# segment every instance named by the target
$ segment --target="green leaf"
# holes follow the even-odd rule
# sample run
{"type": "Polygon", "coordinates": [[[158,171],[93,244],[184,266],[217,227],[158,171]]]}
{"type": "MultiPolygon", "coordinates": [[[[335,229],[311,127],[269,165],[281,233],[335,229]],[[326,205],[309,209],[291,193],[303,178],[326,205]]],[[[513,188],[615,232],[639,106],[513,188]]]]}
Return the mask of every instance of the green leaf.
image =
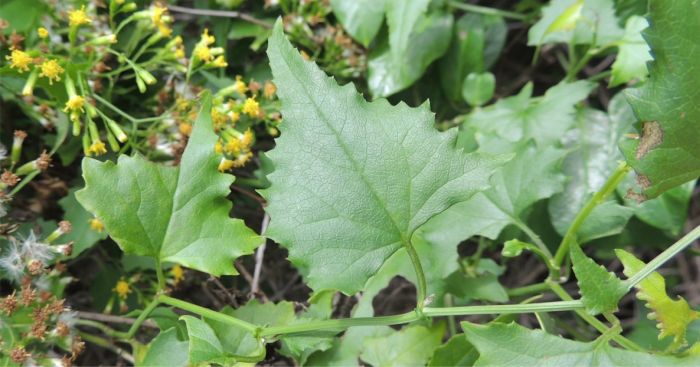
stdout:
{"type": "Polygon", "coordinates": [[[573,270],[576,276],[582,298],[581,300],[589,314],[594,315],[607,312],[615,312],[618,308],[618,301],[628,292],[625,284],[612,273],[607,271],[604,267],[598,264],[584,253],[578,244],[574,243],[570,248],[570,255],[573,266],[573,270]]]}
{"type": "Polygon", "coordinates": [[[604,46],[609,45],[621,39],[625,32],[619,25],[615,12],[613,0],[553,0],[542,10],[542,18],[530,28],[528,35],[528,46],[539,46],[550,43],[560,43],[587,44],[593,46],[604,46]]]}
{"type": "Polygon", "coordinates": [[[615,61],[611,67],[612,75],[609,83],[609,87],[614,87],[632,80],[637,80],[641,81],[645,80],[648,74],[646,65],[652,58],[649,52],[649,48],[642,36],[642,31],[648,27],[648,23],[646,19],[640,16],[632,16],[627,20],[625,28],[625,35],[618,44],[619,51],[615,61]]]}
{"type": "Polygon", "coordinates": [[[148,348],[142,361],[135,364],[140,367],[150,367],[169,366],[173,367],[180,366],[184,367],[188,365],[188,341],[180,341],[177,337],[177,331],[174,327],[160,333],[148,344],[148,348]]]}
{"type": "Polygon", "coordinates": [[[336,17],[350,36],[364,46],[367,47],[379,31],[384,17],[386,0],[358,0],[352,1],[334,0],[330,0],[330,4],[333,12],[336,17]]]}
{"type": "Polygon", "coordinates": [[[445,343],[436,349],[428,364],[428,367],[459,366],[472,366],[479,356],[478,352],[476,350],[467,340],[464,334],[457,334],[453,336],[445,343]]]}
{"type": "Polygon", "coordinates": [[[224,350],[219,340],[210,326],[205,322],[192,316],[186,315],[181,317],[187,327],[189,341],[188,352],[188,364],[196,364],[209,362],[220,363],[227,360],[232,361],[225,354],[224,350]]]}
{"type": "Polygon", "coordinates": [[[447,291],[463,300],[481,300],[491,302],[504,303],[509,300],[508,294],[503,286],[499,283],[498,278],[503,271],[492,259],[481,259],[476,267],[472,269],[466,275],[462,272],[456,272],[452,274],[446,279],[447,287],[447,291]]]}
{"type": "Polygon", "coordinates": [[[470,73],[475,72],[479,73],[488,70],[495,62],[500,54],[505,42],[508,30],[506,23],[501,17],[493,15],[486,15],[474,13],[466,13],[455,24],[451,44],[445,54],[439,61],[439,69],[441,86],[447,96],[451,99],[456,101],[461,99],[461,83],[470,73]]]}
{"type": "MultiPolygon", "coordinates": [[[[333,340],[338,331],[330,330],[298,335],[291,335],[282,337],[282,347],[279,353],[293,359],[300,365],[305,365],[310,355],[318,351],[323,351],[327,350],[333,346],[333,340]]],[[[291,324],[300,323],[307,323],[313,320],[322,320],[329,319],[333,311],[333,299],[336,293],[335,291],[326,290],[315,294],[309,299],[309,305],[308,309],[297,317],[291,324]]]]}
{"type": "Polygon", "coordinates": [[[217,172],[219,158],[213,148],[217,138],[213,131],[210,115],[210,97],[205,97],[202,109],[194,126],[194,130],[178,167],[165,166],[150,162],[140,156],[129,157],[125,155],[120,156],[117,165],[110,161],[102,162],[89,158],[83,159],[83,174],[87,186],[75,194],[79,202],[104,223],[106,231],[118,244],[125,253],[152,257],[159,261],[173,262],[215,275],[237,274],[232,262],[240,256],[251,253],[261,240],[253,231],[246,227],[242,220],[228,218],[231,204],[226,198],[234,177],[217,172]]]}
{"type": "Polygon", "coordinates": [[[268,202],[267,211],[272,219],[266,235],[289,249],[289,258],[298,268],[307,269],[306,282],[314,290],[337,289],[350,295],[362,289],[368,278],[375,274],[384,262],[399,249],[410,245],[414,232],[430,218],[456,203],[465,200],[486,187],[492,170],[503,160],[465,153],[455,148],[455,132],[440,133],[433,128],[433,116],[427,105],[412,109],[402,104],[392,107],[385,99],[368,103],[349,85],[340,87],[313,64],[305,61],[284,37],[279,21],[269,42],[268,52],[285,120],[275,149],[268,155],[275,165],[275,171],[268,177],[273,186],[261,192],[268,202]]]}
{"type": "Polygon", "coordinates": [[[525,250],[536,248],[536,246],[532,244],[515,239],[511,240],[505,242],[502,250],[501,255],[505,257],[516,257],[521,255],[524,249],[525,250]]]}
{"type": "Polygon", "coordinates": [[[548,197],[562,190],[563,176],[558,173],[558,165],[565,152],[551,147],[540,151],[531,146],[517,152],[516,156],[491,177],[491,189],[477,194],[471,199],[453,206],[429,221],[422,230],[426,239],[433,244],[451,244],[455,246],[463,240],[475,235],[481,235],[494,240],[504,228],[511,224],[521,225],[523,212],[537,201],[548,197]]]}
{"type": "Polygon", "coordinates": [[[404,89],[411,85],[421,77],[429,65],[445,53],[450,43],[453,18],[451,14],[439,12],[433,12],[425,14],[430,0],[415,0],[411,1],[397,0],[386,0],[386,15],[389,28],[389,36],[388,47],[371,55],[368,64],[368,86],[373,97],[386,97],[404,89]]]}
{"type": "Polygon", "coordinates": [[[465,101],[474,107],[483,105],[493,97],[496,82],[493,74],[489,72],[483,73],[470,73],[463,82],[462,91],[462,95],[465,101]]]}
{"type": "MultiPolygon", "coordinates": [[[[244,305],[236,309],[227,306],[219,312],[257,325],[270,326],[281,326],[290,324],[295,318],[294,306],[291,302],[269,303],[261,303],[256,300],[252,300],[244,305]]],[[[243,356],[252,356],[257,354],[258,350],[258,342],[252,334],[240,328],[233,327],[229,324],[214,320],[204,319],[222,345],[222,349],[228,353],[243,356]]]]}
{"type": "Polygon", "coordinates": [[[424,365],[433,353],[434,350],[441,344],[441,340],[444,333],[444,324],[437,325],[439,326],[428,327],[420,325],[416,325],[408,326],[399,331],[387,336],[381,337],[367,338],[364,343],[364,350],[360,357],[364,361],[375,367],[416,365],[424,365]]]}
{"type": "Polygon", "coordinates": [[[61,242],[69,242],[73,241],[74,247],[70,258],[75,257],[92,246],[99,241],[106,238],[107,234],[103,232],[97,232],[91,228],[89,222],[93,217],[90,213],[85,210],[75,198],[75,193],[77,189],[73,188],[69,192],[67,196],[58,201],[65,214],[63,218],[71,223],[72,227],[71,231],[59,238],[61,242]]]}
{"type": "Polygon", "coordinates": [[[665,1],[651,0],[649,8],[649,18],[651,26],[643,33],[655,58],[650,65],[650,75],[648,80],[642,87],[628,92],[630,103],[641,125],[641,139],[623,141],[621,147],[627,161],[636,171],[645,196],[651,199],[670,189],[700,176],[700,119],[700,106],[697,102],[700,91],[700,74],[697,61],[700,57],[700,49],[697,44],[696,35],[700,33],[700,3],[687,1],[665,1]]]}
{"type": "MultiPolygon", "coordinates": [[[[561,236],[565,234],[576,216],[593,194],[600,189],[618,165],[617,161],[623,158],[617,147],[624,134],[630,131],[634,118],[631,110],[623,95],[619,94],[611,99],[607,112],[586,108],[577,112],[575,128],[565,133],[563,141],[564,147],[572,151],[564,160],[562,171],[569,177],[562,193],[554,196],[549,203],[549,209],[554,227],[561,236]]],[[[583,243],[598,238],[619,233],[625,226],[633,211],[620,205],[614,200],[597,205],[577,233],[578,242],[583,243]]]]}
{"type": "Polygon", "coordinates": [[[585,99],[591,91],[594,85],[585,81],[578,81],[573,83],[561,83],[551,88],[540,98],[532,98],[532,84],[528,83],[517,95],[503,99],[488,107],[476,110],[465,118],[464,126],[475,128],[479,150],[495,153],[513,153],[533,139],[541,149],[558,143],[575,122],[576,104],[585,99]]]}
{"type": "Polygon", "coordinates": [[[699,357],[676,358],[667,356],[652,355],[647,353],[630,351],[614,348],[602,341],[597,341],[585,343],[569,340],[549,334],[540,330],[530,330],[514,323],[509,324],[493,323],[486,326],[463,322],[462,327],[467,339],[479,352],[480,356],[474,366],[539,366],[543,367],[592,366],[696,366],[700,361],[699,357]]]}
{"type": "Polygon", "coordinates": [[[333,340],[333,346],[328,350],[313,354],[308,360],[307,366],[357,366],[361,364],[358,359],[363,349],[363,344],[365,340],[389,335],[394,332],[391,328],[384,326],[365,326],[361,327],[353,327],[346,331],[340,340],[337,338],[333,340]]]}
{"type": "MultiPolygon", "coordinates": [[[[669,349],[674,350],[686,344],[686,331],[690,323],[700,317],[700,313],[690,308],[687,302],[681,296],[676,300],[671,299],[666,292],[666,287],[664,277],[657,272],[653,272],[638,284],[636,287],[638,289],[637,298],[646,302],[645,306],[653,312],[647,316],[658,321],[657,326],[660,330],[659,339],[671,336],[674,340],[669,349]]],[[[624,267],[624,274],[629,278],[641,270],[646,264],[633,255],[621,249],[616,249],[615,253],[622,263],[624,267]]]]}
{"type": "MultiPolygon", "coordinates": [[[[634,215],[645,223],[657,228],[663,230],[665,234],[671,238],[675,238],[680,237],[684,228],[686,222],[689,204],[696,181],[692,181],[669,190],[653,199],[640,202],[629,198],[625,198],[626,205],[634,209],[634,215]]],[[[624,196],[628,192],[638,187],[635,181],[632,172],[618,187],[618,193],[624,196]]]]}

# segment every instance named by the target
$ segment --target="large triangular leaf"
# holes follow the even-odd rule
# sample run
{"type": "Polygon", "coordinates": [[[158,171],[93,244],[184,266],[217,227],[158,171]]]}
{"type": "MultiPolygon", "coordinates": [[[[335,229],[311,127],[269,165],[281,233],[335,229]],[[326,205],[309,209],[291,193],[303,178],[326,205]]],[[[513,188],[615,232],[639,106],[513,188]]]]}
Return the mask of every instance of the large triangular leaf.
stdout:
{"type": "Polygon", "coordinates": [[[630,351],[614,348],[602,341],[597,341],[585,343],[566,339],[538,330],[530,330],[514,323],[509,324],[495,323],[485,326],[463,322],[462,327],[467,338],[477,349],[481,355],[474,366],[537,366],[542,367],[599,366],[697,366],[700,362],[700,357],[677,358],[666,356],[655,356],[647,353],[630,351]]]}
{"type": "Polygon", "coordinates": [[[75,194],[79,202],[104,223],[106,231],[117,243],[125,253],[152,257],[157,260],[174,262],[215,275],[237,274],[232,262],[239,256],[252,253],[253,249],[261,242],[260,238],[240,220],[228,218],[231,204],[226,197],[234,177],[217,171],[219,158],[213,148],[217,138],[213,131],[210,115],[210,97],[205,97],[191,137],[178,167],[165,166],[151,162],[140,156],[120,156],[117,165],[110,161],[102,162],[89,158],[83,160],[83,170],[86,186],[75,194]]]}
{"type": "Polygon", "coordinates": [[[649,5],[649,17],[651,26],[644,33],[655,59],[650,65],[650,77],[643,86],[628,93],[629,100],[641,125],[641,135],[640,139],[624,141],[621,146],[628,163],[636,170],[644,195],[650,198],[655,197],[663,192],[700,176],[700,105],[698,101],[700,97],[700,43],[697,36],[700,32],[700,2],[678,1],[650,0],[649,5]]]}
{"type": "Polygon", "coordinates": [[[456,203],[470,198],[474,193],[487,187],[489,176],[500,160],[463,152],[455,148],[455,132],[440,133],[433,128],[434,118],[427,105],[413,109],[403,104],[392,106],[384,99],[368,103],[349,85],[340,87],[313,64],[304,60],[285,38],[278,22],[269,43],[268,53],[285,120],[281,126],[282,136],[269,156],[275,165],[275,172],[268,176],[273,185],[262,193],[269,203],[266,209],[272,219],[267,235],[289,249],[289,257],[298,267],[308,270],[307,283],[314,289],[334,288],[348,294],[357,292],[391,255],[401,248],[409,246],[414,232],[430,218],[456,203]]]}
{"type": "Polygon", "coordinates": [[[394,332],[387,336],[367,338],[364,343],[364,350],[360,357],[364,361],[375,367],[406,366],[411,365],[415,366],[420,365],[424,365],[430,357],[435,349],[440,345],[442,337],[444,333],[444,324],[430,326],[414,325],[408,326],[397,332],[394,332]]]}

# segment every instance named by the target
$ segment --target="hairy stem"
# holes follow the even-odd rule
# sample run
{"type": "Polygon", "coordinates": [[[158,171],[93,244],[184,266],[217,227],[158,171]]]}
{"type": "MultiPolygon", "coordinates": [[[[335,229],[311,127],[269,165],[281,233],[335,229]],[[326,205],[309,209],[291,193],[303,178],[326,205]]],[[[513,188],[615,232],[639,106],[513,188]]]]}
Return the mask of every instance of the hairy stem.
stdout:
{"type": "Polygon", "coordinates": [[[589,200],[577,215],[566,233],[554,257],[554,264],[556,268],[556,272],[550,276],[555,281],[559,276],[559,269],[562,265],[572,243],[576,241],[576,235],[580,228],[596,206],[602,203],[616,188],[625,177],[630,169],[626,162],[622,162],[611,175],[600,190],[589,200]]]}
{"type": "Polygon", "coordinates": [[[247,330],[252,333],[256,333],[259,327],[246,321],[221,313],[181,300],[164,295],[161,295],[157,298],[159,302],[185,310],[199,315],[203,317],[218,321],[247,330]]]}

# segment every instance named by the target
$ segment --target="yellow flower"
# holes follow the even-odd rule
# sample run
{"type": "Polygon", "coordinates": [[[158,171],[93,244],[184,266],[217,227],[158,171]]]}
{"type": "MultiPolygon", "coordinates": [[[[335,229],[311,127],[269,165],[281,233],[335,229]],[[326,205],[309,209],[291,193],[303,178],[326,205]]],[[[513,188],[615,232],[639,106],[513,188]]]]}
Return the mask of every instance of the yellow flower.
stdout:
{"type": "Polygon", "coordinates": [[[214,149],[215,153],[220,154],[223,152],[223,148],[221,142],[219,141],[218,140],[215,144],[214,149]]]}
{"type": "Polygon", "coordinates": [[[209,36],[208,29],[205,28],[205,29],[201,36],[201,42],[207,46],[212,44],[215,43],[215,37],[210,35],[209,36]]]}
{"type": "Polygon", "coordinates": [[[40,38],[44,39],[48,37],[49,35],[49,33],[47,29],[43,27],[39,27],[37,32],[40,38]]]}
{"type": "Polygon", "coordinates": [[[230,114],[230,118],[233,123],[235,123],[239,121],[240,119],[240,113],[235,111],[232,111],[230,114]]]}
{"type": "Polygon", "coordinates": [[[241,138],[241,143],[246,149],[248,148],[252,145],[253,139],[254,137],[251,129],[250,128],[245,131],[245,132],[241,138]]]}
{"type": "Polygon", "coordinates": [[[247,98],[244,103],[243,107],[242,112],[247,114],[251,117],[257,117],[259,114],[260,110],[258,102],[253,98],[247,98]]]}
{"type": "Polygon", "coordinates": [[[101,220],[100,220],[97,218],[93,218],[89,220],[89,222],[90,228],[95,231],[101,233],[104,229],[104,225],[101,220]]]}
{"type": "Polygon", "coordinates": [[[162,15],[167,11],[167,7],[163,6],[159,4],[155,4],[152,9],[152,13],[151,17],[153,22],[156,26],[162,23],[162,15]]]}
{"type": "Polygon", "coordinates": [[[40,76],[47,77],[52,86],[53,81],[61,81],[60,76],[65,70],[54,60],[46,60],[41,65],[41,71],[40,76]]]}
{"type": "Polygon", "coordinates": [[[70,98],[66,103],[65,107],[63,111],[66,112],[70,111],[75,112],[84,112],[83,105],[84,107],[84,98],[81,96],[76,95],[71,97],[70,98]]]}
{"type": "Polygon", "coordinates": [[[211,53],[211,51],[209,47],[203,44],[200,44],[195,47],[194,53],[195,57],[204,62],[206,62],[210,61],[213,57],[211,53]]]}
{"type": "Polygon", "coordinates": [[[16,68],[20,73],[24,71],[29,71],[29,64],[31,64],[33,60],[26,52],[17,49],[13,49],[10,56],[6,56],[6,59],[10,60],[11,64],[11,68],[16,68]]]}
{"type": "Polygon", "coordinates": [[[211,113],[212,122],[214,126],[214,127],[219,128],[227,122],[227,116],[219,111],[217,108],[212,108],[211,113]]]}
{"type": "Polygon", "coordinates": [[[224,148],[224,149],[227,153],[234,154],[239,153],[243,147],[240,140],[236,138],[231,138],[233,139],[228,140],[224,148]]]}
{"type": "Polygon", "coordinates": [[[243,167],[250,159],[253,155],[252,152],[248,152],[248,153],[240,155],[233,161],[232,165],[234,168],[243,167]]]}
{"type": "Polygon", "coordinates": [[[100,155],[108,153],[107,152],[105,144],[101,141],[95,141],[88,149],[88,153],[96,155],[100,155]]]}
{"type": "Polygon", "coordinates": [[[78,10],[74,10],[69,12],[69,24],[72,26],[78,26],[86,24],[91,23],[91,18],[87,16],[84,5],[78,10]]]}
{"type": "Polygon", "coordinates": [[[127,297],[132,291],[128,282],[122,278],[116,283],[116,285],[113,289],[113,291],[117,294],[120,299],[125,300],[127,297]]]}
{"type": "Polygon", "coordinates": [[[174,286],[180,283],[185,277],[184,273],[184,269],[179,265],[175,265],[171,268],[170,272],[173,277],[174,282],[174,286]]]}
{"type": "Polygon", "coordinates": [[[275,95],[276,91],[276,86],[270,81],[266,81],[264,85],[263,95],[267,98],[270,99],[275,95]]]}
{"type": "Polygon", "coordinates": [[[213,66],[216,67],[224,68],[228,66],[228,65],[223,55],[221,55],[217,57],[212,63],[213,66]]]}
{"type": "Polygon", "coordinates": [[[192,131],[192,125],[189,123],[184,122],[179,124],[178,129],[181,134],[189,137],[192,131]]]}
{"type": "Polygon", "coordinates": [[[172,33],[172,29],[166,24],[164,23],[160,23],[158,26],[159,33],[164,37],[170,37],[172,33]]]}
{"type": "Polygon", "coordinates": [[[243,78],[239,75],[237,75],[234,84],[234,88],[239,95],[244,95],[247,91],[247,87],[245,83],[241,80],[243,78]]]}
{"type": "Polygon", "coordinates": [[[234,161],[232,160],[227,159],[224,157],[222,157],[220,162],[218,166],[218,170],[221,172],[227,171],[228,170],[234,167],[234,161]]]}
{"type": "Polygon", "coordinates": [[[180,59],[185,58],[185,50],[183,46],[181,44],[179,47],[178,45],[175,51],[175,57],[180,59]]]}
{"type": "Polygon", "coordinates": [[[190,102],[186,99],[181,97],[179,97],[176,101],[175,107],[177,111],[183,112],[190,108],[189,103],[190,102]]]}

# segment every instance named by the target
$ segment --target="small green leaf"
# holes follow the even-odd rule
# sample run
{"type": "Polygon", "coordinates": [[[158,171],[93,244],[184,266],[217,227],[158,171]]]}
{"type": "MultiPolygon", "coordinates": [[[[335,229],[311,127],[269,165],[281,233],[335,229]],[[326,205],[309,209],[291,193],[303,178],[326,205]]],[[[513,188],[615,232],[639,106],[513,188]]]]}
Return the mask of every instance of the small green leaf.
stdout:
{"type": "Polygon", "coordinates": [[[600,341],[588,342],[578,342],[552,335],[540,330],[530,330],[514,323],[509,324],[493,323],[486,326],[463,322],[462,327],[467,339],[478,351],[480,356],[474,366],[511,366],[515,367],[528,366],[551,367],[586,366],[596,367],[611,366],[697,366],[700,362],[700,357],[696,356],[681,358],[618,349],[600,341]]]}
{"type": "Polygon", "coordinates": [[[150,162],[140,156],[129,157],[125,155],[120,156],[117,165],[110,161],[104,162],[89,158],[83,159],[83,173],[86,184],[85,188],[75,193],[78,201],[104,223],[106,231],[117,243],[125,253],[152,257],[157,260],[177,263],[215,275],[237,274],[232,262],[240,256],[251,253],[261,240],[253,231],[246,227],[242,220],[229,218],[231,203],[226,199],[233,177],[217,171],[219,158],[213,148],[217,138],[213,131],[210,115],[211,98],[206,96],[192,135],[178,167],[165,166],[150,162]]]}
{"type": "Polygon", "coordinates": [[[627,292],[627,288],[623,282],[612,273],[585,255],[579,245],[574,243],[570,248],[570,254],[574,272],[580,289],[581,299],[588,313],[592,315],[608,312],[615,312],[618,308],[618,302],[627,292]]]}
{"type": "Polygon", "coordinates": [[[285,38],[279,21],[269,42],[268,52],[285,120],[276,147],[268,155],[275,165],[275,171],[268,176],[272,187],[261,192],[268,202],[266,209],[271,218],[267,235],[289,249],[289,258],[298,267],[305,270],[307,284],[315,290],[336,289],[350,295],[362,289],[367,280],[377,272],[383,263],[399,249],[411,246],[414,232],[432,217],[454,204],[467,199],[488,186],[488,178],[502,160],[475,154],[467,154],[455,148],[455,131],[441,133],[434,129],[434,118],[427,105],[412,109],[403,104],[392,106],[385,100],[366,102],[351,85],[340,87],[313,64],[305,61],[285,38]]]}
{"type": "Polygon", "coordinates": [[[495,89],[495,78],[493,74],[489,72],[483,73],[470,73],[464,80],[462,88],[462,95],[465,101],[474,107],[482,105],[492,99],[495,89]]]}
{"type": "Polygon", "coordinates": [[[367,47],[379,31],[384,17],[386,0],[357,0],[353,1],[335,0],[330,0],[331,7],[334,14],[343,27],[353,38],[364,46],[367,47]]]}
{"type": "Polygon", "coordinates": [[[456,334],[441,346],[435,349],[435,351],[428,364],[428,367],[459,366],[472,366],[479,356],[477,351],[467,340],[464,334],[456,334]]]}
{"type": "Polygon", "coordinates": [[[219,340],[210,326],[205,322],[195,317],[186,315],[180,318],[186,323],[189,341],[188,352],[188,360],[189,364],[196,364],[208,362],[213,362],[226,360],[224,350],[219,340]]]}
{"type": "Polygon", "coordinates": [[[529,249],[535,247],[535,245],[528,243],[515,239],[505,242],[502,250],[501,255],[505,257],[515,257],[519,256],[524,250],[529,249]]]}
{"type": "Polygon", "coordinates": [[[505,43],[508,30],[506,23],[500,16],[471,13],[467,13],[456,22],[454,27],[451,44],[443,57],[438,60],[441,86],[446,95],[451,99],[456,101],[460,100],[462,86],[459,81],[463,81],[471,72],[481,73],[489,69],[497,60],[505,43]]]}
{"type": "Polygon", "coordinates": [[[375,367],[402,366],[413,365],[424,365],[433,353],[434,350],[440,345],[442,337],[444,333],[444,324],[429,327],[418,325],[408,326],[399,331],[383,337],[367,338],[364,342],[364,350],[360,357],[364,361],[375,367]]]}
{"type": "Polygon", "coordinates": [[[697,61],[700,57],[700,48],[697,44],[696,37],[700,32],[700,3],[689,1],[673,1],[651,0],[649,8],[649,18],[651,26],[643,33],[655,58],[650,65],[650,75],[648,80],[642,87],[627,92],[630,103],[641,125],[641,138],[623,141],[621,147],[627,161],[636,171],[643,190],[642,194],[648,198],[653,198],[674,187],[697,178],[700,174],[700,106],[697,102],[700,90],[700,74],[697,61]]]}
{"type": "Polygon", "coordinates": [[[616,59],[611,68],[612,73],[611,78],[609,83],[609,87],[614,87],[633,80],[637,80],[641,81],[645,80],[648,74],[647,67],[647,62],[652,59],[648,46],[644,40],[641,32],[648,27],[648,23],[646,19],[640,16],[632,16],[627,20],[625,28],[625,35],[618,45],[619,50],[616,59]]]}
{"type": "MultiPolygon", "coordinates": [[[[654,319],[658,322],[657,326],[660,330],[659,339],[671,336],[674,340],[668,349],[675,350],[686,344],[686,332],[689,324],[700,317],[700,313],[690,308],[687,302],[681,296],[678,300],[673,300],[667,295],[665,281],[662,275],[657,272],[653,272],[638,284],[636,287],[638,289],[637,298],[646,302],[645,306],[653,312],[649,314],[650,318],[654,319]]],[[[633,255],[621,249],[615,249],[616,254],[624,266],[624,273],[627,277],[631,277],[642,269],[646,264],[633,255]]]]}
{"type": "Polygon", "coordinates": [[[530,28],[528,35],[528,45],[535,46],[552,43],[561,43],[586,44],[594,46],[605,46],[618,41],[623,37],[624,31],[619,25],[615,12],[613,0],[553,0],[543,8],[541,19],[530,28]]]}
{"type": "Polygon", "coordinates": [[[188,341],[180,341],[177,337],[177,329],[171,328],[160,333],[148,344],[148,348],[142,361],[135,364],[140,367],[156,367],[167,366],[171,367],[188,366],[188,341]]]}
{"type": "Polygon", "coordinates": [[[389,31],[388,48],[380,49],[371,55],[368,64],[368,86],[373,97],[386,97],[404,89],[411,85],[421,77],[430,64],[444,54],[449,46],[453,22],[453,18],[451,14],[439,12],[426,13],[430,0],[386,0],[387,9],[386,14],[389,31]]]}

